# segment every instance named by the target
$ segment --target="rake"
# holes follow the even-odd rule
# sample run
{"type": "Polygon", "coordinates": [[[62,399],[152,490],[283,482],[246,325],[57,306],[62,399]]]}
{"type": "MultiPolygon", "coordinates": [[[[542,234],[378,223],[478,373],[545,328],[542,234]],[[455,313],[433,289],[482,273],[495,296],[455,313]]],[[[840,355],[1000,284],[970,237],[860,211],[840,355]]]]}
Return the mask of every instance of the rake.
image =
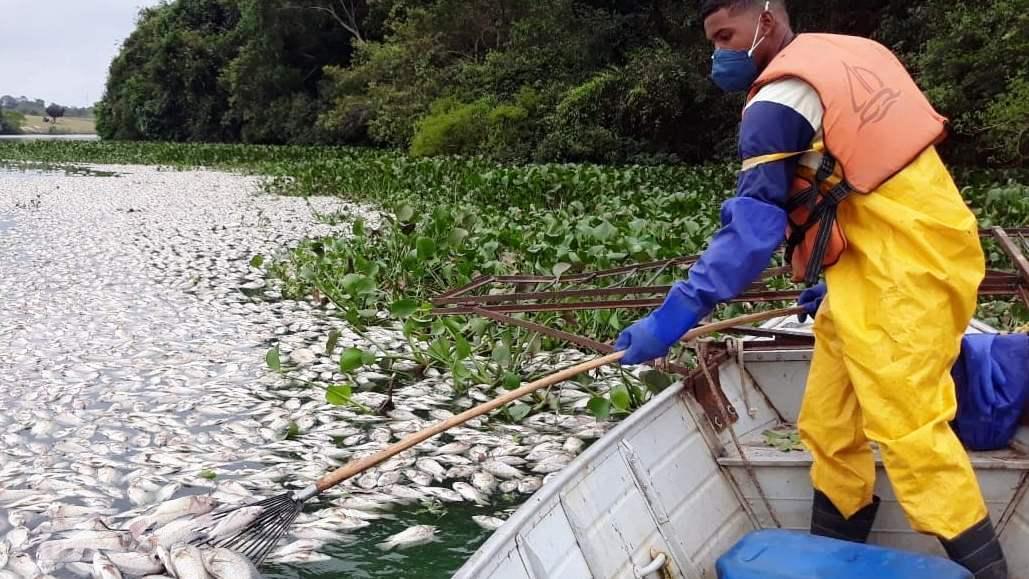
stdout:
{"type": "MultiPolygon", "coordinates": [[[[248,507],[261,507],[264,511],[251,522],[230,536],[219,538],[201,537],[194,540],[192,544],[229,548],[242,554],[259,566],[286,533],[301,512],[305,503],[314,497],[428,439],[543,388],[562,382],[582,373],[613,363],[621,359],[625,352],[615,352],[560,371],[526,385],[406,437],[375,454],[351,462],[319,479],[313,484],[299,491],[292,491],[254,503],[224,509],[211,515],[216,524],[237,510],[248,507]]],[[[685,335],[682,340],[688,341],[734,327],[802,313],[804,308],[795,307],[743,316],[698,327],[685,335]]]]}

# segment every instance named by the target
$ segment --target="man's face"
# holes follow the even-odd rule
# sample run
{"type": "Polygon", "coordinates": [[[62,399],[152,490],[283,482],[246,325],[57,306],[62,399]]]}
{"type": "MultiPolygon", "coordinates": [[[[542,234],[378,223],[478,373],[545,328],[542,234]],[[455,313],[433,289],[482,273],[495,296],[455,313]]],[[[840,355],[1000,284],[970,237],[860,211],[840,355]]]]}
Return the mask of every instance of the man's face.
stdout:
{"type": "Polygon", "coordinates": [[[756,7],[747,7],[734,9],[724,8],[708,16],[704,22],[706,37],[713,43],[716,48],[728,50],[750,50],[755,39],[755,32],[759,26],[763,29],[758,32],[758,38],[767,33],[771,30],[771,15],[756,7]]]}

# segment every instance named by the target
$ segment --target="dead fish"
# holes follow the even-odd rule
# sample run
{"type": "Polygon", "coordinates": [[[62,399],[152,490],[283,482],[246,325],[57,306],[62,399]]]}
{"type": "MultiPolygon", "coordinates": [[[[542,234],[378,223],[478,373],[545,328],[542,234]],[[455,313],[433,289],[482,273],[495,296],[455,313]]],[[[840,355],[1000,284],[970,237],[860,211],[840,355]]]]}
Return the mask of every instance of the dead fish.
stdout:
{"type": "Polygon", "coordinates": [[[443,482],[446,471],[437,461],[430,458],[421,458],[416,461],[416,468],[431,475],[436,481],[443,482]]]}
{"type": "Polygon", "coordinates": [[[34,578],[41,573],[40,569],[31,556],[26,553],[19,553],[10,557],[5,569],[12,571],[22,577],[29,578],[34,578]]]}
{"type": "Polygon", "coordinates": [[[389,506],[389,504],[384,502],[379,502],[364,497],[354,496],[350,496],[338,504],[343,507],[365,511],[373,512],[389,506]]]}
{"type": "Polygon", "coordinates": [[[270,554],[269,557],[279,560],[284,557],[306,552],[314,552],[324,546],[324,542],[308,539],[302,539],[280,547],[270,554]]]}
{"type": "Polygon", "coordinates": [[[170,554],[176,577],[179,579],[209,579],[210,575],[208,574],[204,564],[203,556],[197,547],[187,544],[178,545],[171,549],[170,554]]]}
{"type": "Polygon", "coordinates": [[[542,485],[542,480],[537,477],[527,477],[517,482],[517,491],[523,494],[531,494],[537,491],[542,485]]]}
{"type": "Polygon", "coordinates": [[[472,476],[476,471],[476,467],[469,465],[456,465],[447,470],[445,474],[445,479],[449,480],[460,479],[466,479],[472,476]]]}
{"type": "Polygon", "coordinates": [[[370,490],[374,488],[378,485],[378,475],[372,472],[368,472],[360,477],[357,481],[357,485],[361,488],[366,490],[370,490]]]}
{"type": "Polygon", "coordinates": [[[95,551],[93,558],[93,572],[95,578],[102,579],[122,579],[122,573],[108,557],[101,551],[95,551]]]}
{"type": "Polygon", "coordinates": [[[413,469],[406,469],[403,474],[412,482],[420,486],[431,486],[433,478],[430,474],[421,470],[413,469]]]}
{"type": "Polygon", "coordinates": [[[207,571],[216,579],[260,579],[261,575],[249,559],[231,550],[224,548],[216,548],[207,554],[204,559],[207,571]]]}
{"type": "Polygon", "coordinates": [[[153,552],[164,567],[166,573],[174,577],[176,575],[173,562],[170,553],[166,547],[158,545],[153,552]]]}
{"type": "Polygon", "coordinates": [[[13,550],[19,550],[27,542],[29,535],[29,530],[23,526],[19,526],[9,531],[5,537],[5,542],[7,542],[13,550]]]}
{"type": "Polygon", "coordinates": [[[487,498],[473,486],[463,482],[455,482],[453,485],[454,490],[467,500],[471,501],[480,506],[489,504],[487,498]]]}
{"type": "Polygon", "coordinates": [[[440,487],[424,487],[422,490],[427,494],[439,499],[442,501],[456,503],[462,502],[466,499],[461,494],[451,489],[440,487]]]}
{"type": "Polygon", "coordinates": [[[495,476],[485,471],[476,471],[471,478],[471,485],[486,495],[492,494],[496,489],[497,481],[495,476]]]}
{"type": "Polygon", "coordinates": [[[423,544],[433,541],[436,533],[436,528],[428,525],[419,525],[407,529],[397,534],[378,544],[379,548],[387,551],[395,549],[404,549],[423,544]]]}
{"type": "Polygon", "coordinates": [[[138,552],[126,552],[122,553],[114,552],[108,552],[107,556],[114,565],[120,570],[131,575],[147,575],[160,573],[164,570],[164,566],[156,554],[149,554],[138,552]]]}
{"type": "Polygon", "coordinates": [[[471,448],[471,445],[463,442],[452,442],[441,447],[435,451],[435,454],[443,454],[441,455],[456,454],[458,455],[463,454],[471,448]]]}
{"type": "Polygon", "coordinates": [[[504,494],[510,494],[515,492],[518,490],[519,482],[521,481],[511,480],[507,480],[501,482],[498,486],[499,491],[504,494]]]}
{"type": "Polygon", "coordinates": [[[187,518],[176,520],[156,530],[148,538],[141,538],[141,541],[153,547],[160,545],[168,548],[179,543],[187,543],[202,536],[205,529],[213,523],[213,519],[208,515],[204,515],[195,519],[187,518]]]}
{"type": "Polygon", "coordinates": [[[563,454],[555,454],[545,458],[539,462],[531,469],[533,473],[542,474],[549,474],[561,470],[568,465],[571,460],[570,456],[563,454]]]}
{"type": "Polygon", "coordinates": [[[496,530],[505,523],[505,520],[493,517],[477,515],[472,517],[473,521],[485,530],[496,530]]]}
{"type": "Polygon", "coordinates": [[[585,445],[584,441],[576,437],[569,437],[565,442],[562,448],[566,452],[571,455],[576,455],[583,449],[585,445]]]}
{"type": "Polygon", "coordinates": [[[495,460],[487,460],[483,465],[484,469],[491,474],[499,478],[506,479],[512,479],[519,478],[523,475],[517,468],[495,460]]]}
{"type": "Polygon", "coordinates": [[[269,556],[269,561],[280,564],[293,565],[308,565],[319,562],[328,561],[332,559],[329,555],[312,551],[304,551],[275,557],[269,556]]]}
{"type": "Polygon", "coordinates": [[[260,517],[265,511],[265,507],[259,506],[251,506],[234,510],[217,522],[211,530],[205,534],[211,538],[226,538],[247,527],[260,517]]]}

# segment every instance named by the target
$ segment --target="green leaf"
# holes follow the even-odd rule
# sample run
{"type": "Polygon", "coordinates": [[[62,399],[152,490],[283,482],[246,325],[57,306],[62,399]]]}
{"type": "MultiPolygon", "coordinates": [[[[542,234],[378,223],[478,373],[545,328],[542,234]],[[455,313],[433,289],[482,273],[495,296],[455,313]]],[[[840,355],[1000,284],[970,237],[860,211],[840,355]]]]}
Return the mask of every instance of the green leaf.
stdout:
{"type": "Polygon", "coordinates": [[[296,438],[300,433],[300,429],[298,425],[295,421],[290,421],[288,425],[287,430],[285,437],[286,440],[292,440],[296,438]]]}
{"type": "Polygon", "coordinates": [[[552,272],[555,277],[560,277],[569,270],[572,266],[568,263],[561,262],[554,265],[552,269],[552,272]]]}
{"type": "Polygon", "coordinates": [[[470,343],[462,335],[458,334],[455,337],[455,351],[459,360],[467,359],[471,354],[472,351],[470,343]]]}
{"type": "Polygon", "coordinates": [[[419,259],[424,260],[430,259],[434,256],[436,249],[435,241],[427,237],[419,237],[416,242],[417,255],[419,259]]]}
{"type": "Polygon", "coordinates": [[[212,470],[208,469],[204,469],[197,475],[201,478],[214,481],[217,477],[217,473],[212,470]]]}
{"type": "Polygon", "coordinates": [[[281,370],[281,366],[280,353],[277,346],[268,351],[265,357],[266,363],[272,370],[277,372],[281,370]]]}
{"type": "Polygon", "coordinates": [[[365,223],[365,219],[361,217],[357,217],[354,221],[352,225],[352,232],[355,237],[364,237],[366,232],[365,223]]]}
{"type": "Polygon", "coordinates": [[[451,372],[455,380],[461,380],[461,381],[469,379],[472,377],[471,371],[462,363],[458,361],[451,365],[451,372]]]}
{"type": "Polygon", "coordinates": [[[364,352],[356,348],[351,348],[346,350],[341,354],[340,361],[340,368],[343,373],[348,373],[361,367],[364,363],[364,352]]]}
{"type": "Polygon", "coordinates": [[[356,296],[363,295],[374,292],[376,288],[375,280],[369,276],[355,273],[351,273],[344,276],[340,282],[341,287],[349,294],[356,296]]]}
{"type": "Polygon", "coordinates": [[[504,389],[510,390],[514,390],[520,387],[522,381],[520,376],[514,373],[508,372],[503,377],[502,385],[504,389]]]}
{"type": "Polygon", "coordinates": [[[397,209],[396,217],[398,221],[405,224],[411,221],[415,214],[415,209],[410,205],[406,205],[406,204],[397,209]]]}
{"type": "Polygon", "coordinates": [[[640,377],[642,381],[652,393],[659,393],[669,387],[672,383],[672,379],[666,374],[657,370],[647,370],[642,373],[640,377]]]}
{"type": "Polygon", "coordinates": [[[619,331],[623,328],[617,311],[614,311],[608,321],[609,326],[615,331],[619,331]]]}
{"type": "Polygon", "coordinates": [[[514,403],[508,409],[508,413],[513,422],[520,422],[531,412],[531,407],[523,403],[514,403]]]}
{"type": "Polygon", "coordinates": [[[331,385],[326,392],[326,401],[330,404],[336,406],[343,406],[347,405],[351,402],[352,392],[352,387],[348,385],[331,385]]]}
{"type": "Polygon", "coordinates": [[[506,367],[511,361],[511,355],[510,348],[503,342],[498,342],[494,348],[492,355],[493,360],[502,367],[506,367]]]}
{"type": "Polygon", "coordinates": [[[606,419],[610,414],[610,402],[608,399],[601,397],[593,397],[587,405],[587,409],[591,415],[600,420],[606,419]]]}
{"type": "Polygon", "coordinates": [[[409,317],[415,313],[420,306],[419,302],[414,299],[401,299],[396,301],[392,304],[390,309],[392,314],[399,319],[404,319],[409,317]]]}
{"type": "Polygon", "coordinates": [[[264,257],[259,254],[252,257],[250,261],[250,266],[254,268],[261,268],[264,262],[264,257]]]}
{"type": "Polygon", "coordinates": [[[341,336],[340,330],[333,329],[329,334],[326,344],[325,351],[326,354],[330,355],[335,349],[341,336]]]}
{"type": "Polygon", "coordinates": [[[462,228],[456,228],[450,231],[448,238],[448,242],[451,247],[456,248],[460,247],[468,236],[469,232],[462,228]]]}
{"type": "Polygon", "coordinates": [[[606,241],[618,233],[617,229],[610,223],[605,220],[593,230],[593,236],[600,241],[606,241]]]}
{"type": "Polygon", "coordinates": [[[477,317],[471,320],[468,324],[468,331],[474,336],[480,336],[488,329],[490,322],[487,318],[477,317]]]}
{"type": "Polygon", "coordinates": [[[377,359],[373,353],[369,352],[362,351],[361,360],[363,365],[370,365],[376,363],[377,359]]]}
{"type": "Polygon", "coordinates": [[[610,390],[610,397],[612,405],[616,408],[622,411],[629,411],[631,404],[631,399],[627,387],[624,385],[620,385],[610,390]]]}

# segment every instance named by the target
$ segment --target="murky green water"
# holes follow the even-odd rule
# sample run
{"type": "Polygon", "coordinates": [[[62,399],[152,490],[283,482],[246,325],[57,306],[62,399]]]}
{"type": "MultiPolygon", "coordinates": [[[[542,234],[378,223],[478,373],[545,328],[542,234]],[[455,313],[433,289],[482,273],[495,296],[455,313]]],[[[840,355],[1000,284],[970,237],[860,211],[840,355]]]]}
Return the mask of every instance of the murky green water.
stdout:
{"type": "Polygon", "coordinates": [[[321,551],[334,559],[307,566],[292,565],[287,569],[271,565],[262,570],[270,577],[286,579],[325,579],[345,577],[355,579],[387,578],[404,579],[441,579],[450,577],[492,533],[479,528],[470,518],[474,515],[490,515],[496,512],[495,508],[478,508],[465,505],[453,505],[443,513],[434,514],[420,507],[393,513],[394,518],[378,520],[355,534],[355,540],[347,544],[326,546],[321,551]],[[437,527],[436,541],[405,550],[385,552],[375,546],[388,537],[414,525],[432,525],[437,527]]]}

